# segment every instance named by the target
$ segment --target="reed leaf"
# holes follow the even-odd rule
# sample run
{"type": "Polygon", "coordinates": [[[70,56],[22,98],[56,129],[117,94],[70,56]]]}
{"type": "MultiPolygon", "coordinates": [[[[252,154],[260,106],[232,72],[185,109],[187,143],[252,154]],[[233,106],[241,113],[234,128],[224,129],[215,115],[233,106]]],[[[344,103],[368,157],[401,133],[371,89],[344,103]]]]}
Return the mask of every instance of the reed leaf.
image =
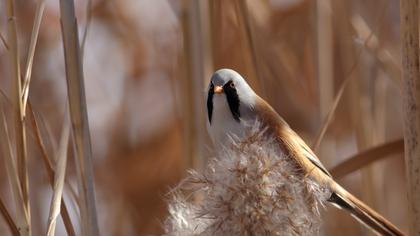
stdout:
{"type": "Polygon", "coordinates": [[[350,173],[360,169],[366,166],[371,164],[376,161],[380,160],[394,154],[403,153],[404,151],[404,142],[402,138],[397,140],[380,145],[361,152],[351,157],[347,158],[347,160],[332,168],[329,172],[336,178],[340,178],[345,176],[350,173]]]}

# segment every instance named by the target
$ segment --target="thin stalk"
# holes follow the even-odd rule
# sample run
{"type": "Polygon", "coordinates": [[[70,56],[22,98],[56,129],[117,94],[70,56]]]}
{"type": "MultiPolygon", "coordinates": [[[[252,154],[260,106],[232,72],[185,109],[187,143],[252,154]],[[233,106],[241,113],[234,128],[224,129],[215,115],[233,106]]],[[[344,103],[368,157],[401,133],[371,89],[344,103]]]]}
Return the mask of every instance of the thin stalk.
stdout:
{"type": "Polygon", "coordinates": [[[327,115],[332,103],[334,95],[334,71],[333,67],[334,63],[333,32],[331,3],[330,0],[316,0],[316,23],[317,41],[317,58],[319,99],[319,103],[321,119],[327,115]]]}
{"type": "Polygon", "coordinates": [[[7,127],[7,123],[3,109],[0,109],[0,135],[5,139],[0,142],[2,153],[4,160],[7,174],[14,202],[16,207],[17,222],[17,229],[24,229],[29,227],[27,223],[27,219],[25,213],[25,206],[23,200],[21,186],[20,182],[16,168],[16,164],[13,156],[11,140],[7,127]]]}
{"type": "MultiPolygon", "coordinates": [[[[316,46],[317,70],[319,113],[319,121],[326,117],[333,101],[334,97],[334,56],[334,52],[332,14],[332,5],[330,0],[316,0],[315,15],[316,22],[315,26],[316,38],[316,46]]],[[[335,143],[332,139],[327,147],[322,147],[319,152],[319,156],[322,156],[325,162],[331,155],[330,155],[335,149],[335,143]]]]}
{"type": "Polygon", "coordinates": [[[18,236],[20,235],[18,229],[11,216],[5,205],[3,200],[0,197],[0,212],[7,224],[13,236],[18,236]]]}
{"type": "Polygon", "coordinates": [[[0,39],[2,42],[2,43],[6,49],[7,50],[9,50],[9,47],[6,41],[6,40],[2,34],[0,32],[0,39]]]}
{"type": "Polygon", "coordinates": [[[26,227],[21,229],[21,234],[26,235],[31,235],[30,220],[29,190],[27,168],[27,145],[25,123],[25,117],[23,111],[23,106],[21,98],[22,85],[21,85],[19,53],[16,21],[14,11],[14,0],[8,0],[7,3],[8,29],[8,41],[10,44],[9,54],[12,71],[13,84],[12,93],[13,93],[12,102],[15,109],[15,128],[17,163],[18,176],[19,176],[25,210],[24,214],[26,219],[26,227]]]}
{"type": "MultiPolygon", "coordinates": [[[[335,111],[338,105],[341,100],[343,93],[349,82],[353,76],[347,76],[343,82],[342,82],[338,91],[334,99],[334,101],[328,113],[323,122],[323,123],[322,127],[317,136],[314,143],[312,144],[312,148],[315,152],[317,151],[322,140],[324,136],[334,117],[335,111]]],[[[358,63],[356,62],[352,68],[350,72],[350,75],[355,69],[357,67],[358,63]]]]}
{"type": "Polygon", "coordinates": [[[207,76],[205,74],[206,69],[205,66],[208,55],[204,49],[205,41],[205,29],[207,29],[205,19],[203,19],[203,9],[202,7],[205,2],[195,1],[183,1],[182,16],[182,21],[184,41],[183,47],[184,51],[183,58],[184,74],[182,82],[185,96],[183,97],[186,105],[184,112],[187,116],[184,123],[184,129],[185,147],[187,159],[186,163],[187,167],[201,168],[206,161],[201,154],[203,151],[203,141],[206,117],[204,116],[205,112],[201,102],[194,98],[202,96],[202,91],[205,86],[202,78],[207,76]]]}
{"type": "Polygon", "coordinates": [[[67,109],[66,109],[64,121],[61,138],[56,160],[57,160],[56,168],[55,169],[54,188],[53,199],[52,197],[48,222],[48,226],[47,235],[50,236],[55,236],[55,231],[57,218],[60,213],[61,204],[62,200],[66,169],[67,161],[67,152],[69,139],[70,129],[70,122],[68,118],[67,109]]]}
{"type": "MultiPolygon", "coordinates": [[[[25,208],[22,196],[22,191],[20,187],[21,186],[19,178],[16,167],[16,163],[13,151],[12,142],[11,138],[9,134],[7,122],[6,117],[4,113],[4,107],[2,106],[0,110],[0,136],[4,139],[0,141],[0,145],[5,164],[6,170],[14,202],[16,207],[17,223],[18,228],[23,228],[27,227],[26,220],[25,212],[25,208]]],[[[1,90],[1,98],[7,103],[11,104],[11,102],[1,90]]],[[[3,100],[0,104],[3,105],[3,100]]]]}
{"type": "Polygon", "coordinates": [[[75,156],[79,180],[79,194],[81,202],[80,208],[82,227],[82,235],[90,235],[95,236],[99,235],[99,231],[97,219],[94,184],[92,157],[90,134],[88,120],[84,83],[82,62],[81,60],[77,26],[77,21],[75,14],[74,4],[73,0],[60,0],[60,5],[61,23],[65,61],[68,94],[72,127],[73,138],[75,150],[75,156]]]}
{"type": "MultiPolygon", "coordinates": [[[[44,142],[41,135],[40,128],[36,119],[35,114],[32,108],[30,100],[29,99],[28,104],[30,114],[30,118],[35,135],[35,140],[37,145],[40,149],[41,155],[51,186],[53,187],[55,172],[52,166],[53,166],[49,157],[46,150],[44,142]]],[[[68,210],[67,205],[62,197],[61,202],[61,215],[66,231],[69,236],[76,236],[74,229],[68,210]]],[[[71,185],[67,181],[67,184],[73,195],[75,191],[73,189],[71,185]]]]}
{"type": "Polygon", "coordinates": [[[83,34],[81,46],[81,58],[85,59],[84,58],[85,46],[87,37],[91,22],[92,18],[92,0],[87,0],[86,10],[87,18],[86,23],[83,34]]]}
{"type": "Polygon", "coordinates": [[[25,73],[23,88],[22,92],[23,96],[23,113],[25,116],[26,112],[26,108],[29,91],[29,88],[31,77],[33,62],[35,51],[37,41],[40,27],[44,10],[45,8],[45,2],[46,1],[42,0],[38,2],[38,4],[35,16],[34,21],[29,47],[26,66],[25,73]]]}

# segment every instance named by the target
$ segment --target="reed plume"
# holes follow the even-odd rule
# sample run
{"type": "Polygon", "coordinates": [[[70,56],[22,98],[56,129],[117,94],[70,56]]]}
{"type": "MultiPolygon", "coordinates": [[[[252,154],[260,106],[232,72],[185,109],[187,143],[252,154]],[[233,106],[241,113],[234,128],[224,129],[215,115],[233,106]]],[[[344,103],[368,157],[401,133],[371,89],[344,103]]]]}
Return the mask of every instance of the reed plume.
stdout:
{"type": "Polygon", "coordinates": [[[295,167],[279,149],[272,140],[264,135],[264,129],[259,129],[257,123],[245,139],[240,140],[234,137],[208,164],[203,173],[190,171],[188,177],[170,193],[171,197],[169,208],[170,215],[165,223],[166,235],[318,235],[320,230],[320,218],[319,209],[327,199],[330,194],[327,189],[308,178],[302,178],[295,167]]]}

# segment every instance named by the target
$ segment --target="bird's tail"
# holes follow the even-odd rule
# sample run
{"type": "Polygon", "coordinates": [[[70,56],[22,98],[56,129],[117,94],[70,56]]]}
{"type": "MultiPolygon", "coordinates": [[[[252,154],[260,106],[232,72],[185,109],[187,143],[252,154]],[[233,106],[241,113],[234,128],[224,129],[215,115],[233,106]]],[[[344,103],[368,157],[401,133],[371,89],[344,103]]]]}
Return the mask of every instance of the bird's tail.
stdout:
{"type": "Polygon", "coordinates": [[[345,190],[344,188],[337,184],[335,184],[332,189],[333,192],[331,196],[328,201],[332,203],[340,208],[347,210],[351,215],[361,222],[367,226],[371,228],[381,235],[392,236],[402,236],[405,234],[390,222],[378,213],[369,207],[360,200],[345,190]]]}

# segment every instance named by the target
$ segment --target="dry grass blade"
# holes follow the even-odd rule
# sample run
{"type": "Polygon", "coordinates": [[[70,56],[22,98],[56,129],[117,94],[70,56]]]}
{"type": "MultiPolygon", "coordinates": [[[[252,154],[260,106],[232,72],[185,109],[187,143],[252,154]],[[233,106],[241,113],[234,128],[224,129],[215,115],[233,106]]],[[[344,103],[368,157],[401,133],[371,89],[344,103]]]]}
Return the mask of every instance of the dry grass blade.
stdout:
{"type": "MultiPolygon", "coordinates": [[[[30,113],[30,118],[34,132],[35,136],[35,140],[37,145],[40,149],[41,155],[52,187],[53,186],[55,174],[49,157],[48,156],[40,131],[39,126],[36,120],[34,110],[33,112],[30,100],[28,100],[28,105],[30,113]]],[[[12,181],[11,185],[13,194],[16,204],[21,204],[23,203],[20,188],[16,188],[16,186],[20,186],[19,180],[16,171],[16,165],[13,158],[7,159],[6,167],[8,167],[8,174],[10,181],[12,181]]],[[[69,215],[65,201],[62,198],[61,207],[61,214],[67,234],[70,236],[75,236],[75,232],[69,215]]],[[[0,142],[1,145],[5,145],[8,144],[8,146],[1,146],[3,153],[3,157],[8,157],[12,155],[11,152],[12,148],[10,142],[0,142]],[[7,153],[4,151],[9,150],[7,153]]],[[[3,137],[9,137],[6,123],[2,123],[0,126],[0,135],[3,137]]],[[[4,94],[0,89],[0,93],[2,97],[6,102],[11,103],[4,94]]],[[[67,183],[73,197],[75,195],[75,191],[69,183],[67,183]]],[[[5,117],[2,111],[1,122],[5,122],[5,117]]],[[[22,206],[22,213],[23,211],[23,205],[22,206]]],[[[16,207],[20,208],[19,206],[16,207]]]]}
{"type": "Polygon", "coordinates": [[[20,235],[16,225],[13,220],[5,205],[3,200],[0,197],[0,212],[3,216],[13,236],[18,236],[20,235]]]}
{"type": "Polygon", "coordinates": [[[8,51],[9,49],[9,47],[3,35],[0,33],[0,39],[2,42],[4,46],[8,51]]]}
{"type": "MultiPolygon", "coordinates": [[[[347,77],[342,83],[337,94],[334,99],[334,101],[325,119],[324,120],[322,127],[315,140],[314,144],[312,145],[312,149],[313,149],[315,153],[317,151],[322,140],[327,130],[333,119],[335,111],[340,101],[344,91],[347,85],[351,79],[352,78],[351,76],[347,76],[347,77]]],[[[352,69],[352,71],[356,68],[357,64],[358,63],[355,63],[352,69]]]]}
{"type": "Polygon", "coordinates": [[[65,61],[68,93],[70,109],[70,113],[73,131],[73,137],[75,148],[75,156],[79,180],[79,194],[81,201],[81,205],[80,209],[82,226],[82,235],[99,235],[99,230],[97,220],[94,186],[91,145],[88,121],[83,75],[83,71],[80,54],[80,47],[78,37],[77,21],[75,15],[74,2],[71,0],[60,0],[60,5],[61,23],[65,61]]]}
{"type": "MultiPolygon", "coordinates": [[[[0,141],[0,146],[3,151],[3,156],[5,163],[11,186],[16,188],[12,189],[13,193],[13,197],[21,196],[19,180],[17,176],[16,169],[13,160],[11,151],[12,149],[11,147],[9,135],[8,136],[6,121],[4,115],[3,110],[1,110],[2,118],[1,116],[0,133],[1,137],[7,139],[0,141]],[[11,183],[15,181],[15,184],[11,183]]],[[[19,235],[19,231],[9,212],[6,207],[3,200],[0,198],[0,211],[4,218],[10,230],[14,236],[19,235]]],[[[19,201],[15,201],[16,205],[22,206],[19,201]]],[[[20,197],[20,201],[23,198],[20,197]]],[[[22,212],[23,214],[23,207],[22,212]]],[[[25,223],[25,221],[22,222],[25,223]]],[[[3,92],[2,95],[3,97],[3,92]]]]}
{"type": "Polygon", "coordinates": [[[57,159],[56,157],[57,162],[55,171],[54,188],[53,198],[52,199],[50,209],[48,226],[47,235],[50,236],[54,236],[55,234],[56,220],[59,214],[60,214],[60,210],[65,178],[67,159],[67,152],[69,139],[70,129],[70,122],[66,111],[65,115],[62,133],[60,141],[59,149],[57,155],[57,159]]]}
{"type": "Polygon", "coordinates": [[[16,164],[13,157],[12,147],[6,121],[5,115],[2,108],[1,112],[0,121],[1,121],[0,128],[0,134],[4,139],[0,143],[3,156],[5,163],[6,170],[12,192],[12,195],[16,206],[17,222],[17,227],[20,229],[25,229],[29,228],[29,227],[25,213],[25,206],[23,200],[21,186],[20,182],[16,168],[16,164]]]}
{"type": "MultiPolygon", "coordinates": [[[[356,55],[355,60],[349,71],[346,75],[346,77],[340,86],[339,90],[329,111],[328,114],[324,120],[323,124],[315,140],[311,146],[315,153],[318,149],[320,144],[327,130],[333,119],[335,111],[340,101],[344,91],[352,77],[352,74],[359,64],[363,51],[363,49],[370,41],[374,35],[374,31],[371,31],[364,41],[362,45],[361,49],[360,47],[356,55]]],[[[385,11],[388,5],[383,3],[383,8],[381,9],[381,13],[376,21],[378,28],[381,26],[380,24],[385,11]]]]}
{"type": "Polygon", "coordinates": [[[400,140],[393,141],[367,150],[357,154],[349,158],[345,161],[330,170],[330,172],[335,178],[339,178],[343,177],[352,172],[360,169],[378,160],[380,160],[390,155],[396,154],[404,152],[404,143],[403,139],[398,139],[400,140]]]}
{"type": "Polygon", "coordinates": [[[84,58],[85,46],[88,33],[90,25],[92,18],[92,0],[87,0],[87,4],[86,8],[87,18],[86,25],[84,29],[82,41],[81,46],[81,58],[84,58]]]}
{"type": "MultiPolygon", "coordinates": [[[[22,203],[22,199],[20,185],[13,157],[12,156],[12,149],[10,141],[11,141],[7,130],[7,126],[3,110],[3,106],[0,105],[0,110],[1,114],[0,119],[0,137],[4,137],[0,142],[0,146],[5,163],[7,175],[8,175],[9,182],[12,188],[12,194],[14,198],[15,203],[17,207],[18,220],[21,220],[19,226],[26,226],[26,219],[23,215],[24,211],[24,207],[22,203]]],[[[18,228],[13,220],[10,215],[3,201],[0,198],[0,210],[8,225],[13,235],[20,235],[18,228]]],[[[0,104],[2,104],[3,100],[8,101],[1,91],[1,97],[0,104]]]]}
{"type": "Polygon", "coordinates": [[[25,210],[24,215],[26,219],[26,228],[22,228],[21,234],[26,235],[31,235],[30,222],[30,211],[28,186],[27,163],[27,152],[26,137],[25,120],[21,97],[21,85],[18,42],[16,21],[14,13],[14,0],[8,0],[7,3],[8,29],[8,41],[10,44],[9,54],[11,66],[11,72],[13,83],[12,94],[12,101],[15,111],[15,131],[16,143],[17,165],[18,174],[20,182],[20,187],[22,191],[22,198],[25,210]]]}
{"type": "Polygon", "coordinates": [[[23,97],[22,96],[23,102],[23,114],[26,114],[26,108],[29,91],[29,88],[32,70],[33,60],[35,52],[35,49],[38,37],[40,27],[43,14],[45,7],[45,1],[41,0],[38,4],[35,16],[31,37],[28,54],[27,58],[27,62],[25,72],[24,82],[22,91],[23,97]]]}
{"type": "MultiPolygon", "coordinates": [[[[30,100],[29,99],[28,105],[30,113],[30,117],[33,129],[34,129],[35,135],[35,140],[37,144],[37,145],[40,149],[42,158],[52,187],[53,187],[55,172],[54,172],[50,158],[49,158],[42,138],[41,135],[40,129],[35,117],[35,114],[32,108],[30,100]]],[[[62,197],[61,202],[61,214],[65,227],[66,231],[69,236],[74,236],[75,234],[74,228],[71,221],[67,206],[63,198],[62,197]]],[[[68,184],[70,188],[72,194],[73,196],[75,191],[74,191],[72,187],[68,184]]]]}

